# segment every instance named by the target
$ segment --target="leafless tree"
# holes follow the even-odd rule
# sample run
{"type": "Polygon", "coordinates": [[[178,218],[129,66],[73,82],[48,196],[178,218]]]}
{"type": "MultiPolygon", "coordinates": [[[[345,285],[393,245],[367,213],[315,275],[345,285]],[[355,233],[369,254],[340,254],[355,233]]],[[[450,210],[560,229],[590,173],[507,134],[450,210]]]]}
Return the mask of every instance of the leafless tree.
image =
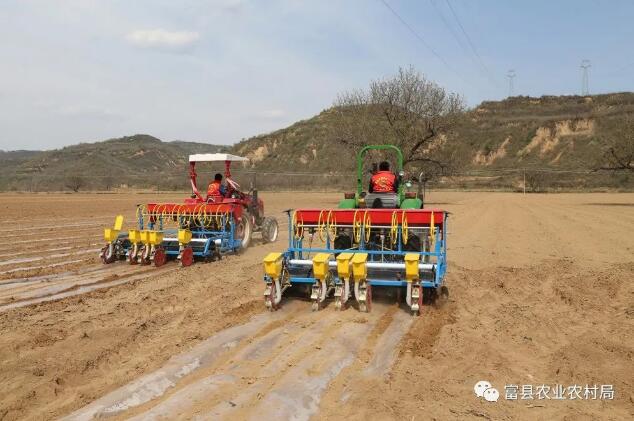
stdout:
{"type": "Polygon", "coordinates": [[[598,163],[595,167],[596,170],[623,171],[630,171],[634,172],[634,121],[631,117],[624,120],[613,135],[611,140],[604,142],[603,153],[598,163]]]}
{"type": "Polygon", "coordinates": [[[74,192],[78,192],[81,188],[85,186],[86,183],[84,177],[78,174],[73,174],[66,176],[66,177],[64,182],[66,187],[70,189],[74,192]]]}
{"type": "Polygon", "coordinates": [[[335,120],[333,137],[342,143],[355,149],[370,144],[392,144],[397,146],[404,152],[404,164],[424,169],[430,173],[438,171],[445,172],[448,168],[451,157],[442,154],[444,141],[452,128],[465,109],[464,100],[459,94],[448,92],[413,68],[404,69],[400,68],[398,74],[390,78],[372,81],[368,90],[356,90],[340,94],[335,102],[335,120]]]}

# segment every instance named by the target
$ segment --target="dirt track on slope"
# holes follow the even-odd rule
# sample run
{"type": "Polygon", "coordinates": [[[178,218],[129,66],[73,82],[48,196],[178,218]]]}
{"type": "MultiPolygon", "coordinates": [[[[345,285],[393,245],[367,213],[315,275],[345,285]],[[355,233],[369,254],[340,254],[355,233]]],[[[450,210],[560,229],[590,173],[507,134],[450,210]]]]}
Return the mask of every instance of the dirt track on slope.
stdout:
{"type": "MultiPolygon", "coordinates": [[[[432,206],[451,210],[449,230],[449,302],[439,307],[425,307],[422,315],[414,319],[392,302],[377,303],[369,315],[350,308],[340,314],[331,307],[312,314],[309,302],[285,298],[282,310],[272,314],[263,311],[261,257],[286,245],[285,231],[276,245],[257,244],[242,254],[218,262],[177,269],[173,264],[153,270],[123,264],[103,267],[92,252],[80,253],[98,247],[102,227],[121,211],[131,218],[133,205],[155,197],[147,195],[0,195],[0,206],[14,245],[7,239],[0,253],[0,419],[71,417],[77,419],[108,415],[120,418],[257,418],[400,419],[529,418],[622,419],[634,417],[634,194],[523,195],[496,193],[438,193],[431,193],[432,206]],[[475,398],[472,389],[477,380],[489,380],[502,391],[505,384],[614,384],[615,400],[522,400],[491,403],[475,398]],[[39,212],[34,203],[46,203],[48,213],[39,212]],[[15,199],[27,204],[23,212],[15,199]]],[[[285,223],[281,210],[290,207],[335,206],[339,194],[263,194],[269,211],[285,223]]],[[[161,201],[182,198],[163,194],[161,201]]]]}

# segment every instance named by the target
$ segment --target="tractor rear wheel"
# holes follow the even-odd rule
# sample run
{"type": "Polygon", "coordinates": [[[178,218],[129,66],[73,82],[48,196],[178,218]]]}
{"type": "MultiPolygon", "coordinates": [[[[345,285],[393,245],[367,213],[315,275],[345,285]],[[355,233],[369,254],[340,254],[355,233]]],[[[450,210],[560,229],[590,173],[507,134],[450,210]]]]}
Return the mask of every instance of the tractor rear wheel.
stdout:
{"type": "Polygon", "coordinates": [[[250,213],[245,209],[242,213],[241,217],[237,220],[236,231],[236,238],[241,240],[241,249],[245,249],[249,247],[251,239],[252,231],[252,219],[250,213]]]}
{"type": "Polygon", "coordinates": [[[262,237],[265,243],[275,242],[277,240],[279,232],[278,223],[276,219],[272,217],[265,217],[261,227],[262,237]]]}

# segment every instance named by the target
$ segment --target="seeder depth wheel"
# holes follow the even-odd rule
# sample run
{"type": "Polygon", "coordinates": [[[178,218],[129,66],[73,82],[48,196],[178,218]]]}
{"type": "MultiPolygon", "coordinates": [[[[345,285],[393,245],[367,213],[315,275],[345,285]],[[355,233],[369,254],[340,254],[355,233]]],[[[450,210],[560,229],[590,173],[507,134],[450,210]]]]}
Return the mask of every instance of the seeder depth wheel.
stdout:
{"type": "Polygon", "coordinates": [[[323,308],[328,291],[328,287],[325,280],[316,280],[314,284],[312,285],[311,289],[312,311],[317,311],[323,308]]]}
{"type": "Polygon", "coordinates": [[[115,261],[114,244],[109,244],[104,247],[103,247],[101,251],[100,256],[102,263],[107,264],[113,263],[115,261]]]}
{"type": "Polygon", "coordinates": [[[342,300],[343,291],[344,287],[342,284],[339,284],[335,286],[335,310],[339,310],[338,311],[342,310],[343,305],[342,300]]]}
{"type": "Polygon", "coordinates": [[[359,306],[359,310],[362,312],[368,312],[368,314],[371,310],[372,302],[372,288],[370,284],[366,281],[364,285],[360,288],[365,290],[364,294],[365,299],[363,300],[359,300],[358,302],[359,306]]]}
{"type": "Polygon", "coordinates": [[[182,251],[180,257],[180,265],[183,267],[191,266],[193,263],[193,249],[190,247],[185,247],[182,251]]]}
{"type": "Polygon", "coordinates": [[[424,290],[422,286],[419,286],[418,306],[418,310],[414,312],[414,315],[420,315],[422,312],[424,297],[424,290]]]}
{"type": "Polygon", "coordinates": [[[276,296],[277,292],[276,282],[274,281],[270,283],[269,294],[265,296],[265,304],[269,309],[271,312],[275,311],[279,308],[278,307],[275,303],[276,296]]]}
{"type": "Polygon", "coordinates": [[[153,258],[154,264],[157,267],[163,266],[166,262],[167,260],[167,256],[164,249],[160,247],[155,250],[153,258]]]}
{"type": "Polygon", "coordinates": [[[144,245],[139,249],[138,258],[137,256],[138,263],[142,265],[146,265],[150,264],[150,255],[149,257],[150,251],[150,246],[144,245]]]}
{"type": "Polygon", "coordinates": [[[127,261],[132,265],[136,265],[138,263],[137,258],[138,253],[139,249],[137,244],[133,244],[129,249],[126,256],[127,261]]]}

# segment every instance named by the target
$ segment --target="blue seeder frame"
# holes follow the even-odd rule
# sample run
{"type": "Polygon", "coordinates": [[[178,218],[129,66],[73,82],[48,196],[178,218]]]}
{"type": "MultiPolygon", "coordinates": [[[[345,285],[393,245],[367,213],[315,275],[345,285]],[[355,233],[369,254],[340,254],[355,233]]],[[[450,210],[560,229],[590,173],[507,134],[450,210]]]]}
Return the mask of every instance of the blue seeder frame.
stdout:
{"type": "MultiPolygon", "coordinates": [[[[434,236],[434,250],[428,252],[404,250],[402,246],[402,226],[398,224],[397,235],[397,250],[367,250],[365,239],[365,226],[361,226],[361,240],[358,246],[351,249],[335,249],[327,229],[326,232],[326,243],[325,248],[318,248],[304,247],[304,238],[295,239],[291,213],[289,212],[288,220],[289,247],[283,254],[284,264],[289,269],[293,269],[288,262],[292,259],[305,259],[304,255],[323,252],[337,254],[345,252],[360,252],[368,254],[368,262],[380,261],[381,256],[404,256],[410,253],[416,253],[420,255],[420,261],[424,261],[424,256],[431,256],[430,263],[435,265],[432,277],[426,278],[422,276],[420,283],[423,288],[438,288],[443,285],[447,264],[446,256],[447,248],[447,215],[445,211],[441,227],[436,226],[434,236]]],[[[407,287],[407,281],[397,277],[395,272],[395,277],[390,279],[374,278],[368,276],[367,281],[371,286],[401,287],[407,287]]],[[[317,279],[313,277],[304,277],[290,276],[290,284],[314,284],[317,279]]],[[[336,272],[331,270],[336,284],[341,282],[336,272]]],[[[409,231],[422,229],[426,227],[409,227],[409,231]]],[[[265,281],[270,280],[266,274],[265,281]]]]}
{"type": "MultiPolygon", "coordinates": [[[[205,243],[194,241],[189,243],[193,250],[194,257],[203,258],[209,258],[217,254],[222,254],[236,252],[242,247],[242,239],[236,238],[236,225],[232,210],[228,213],[224,213],[218,216],[221,218],[219,225],[223,229],[217,230],[206,229],[203,225],[191,230],[192,234],[192,240],[199,239],[204,239],[205,243]],[[197,242],[201,245],[194,246],[197,242]]],[[[157,215],[156,221],[152,222],[151,220],[147,222],[147,229],[163,231],[165,237],[177,237],[177,230],[173,229],[163,230],[164,221],[162,215],[157,215]]],[[[180,252],[178,241],[170,242],[163,241],[162,245],[167,255],[177,257],[180,252]]],[[[138,226],[140,230],[144,229],[145,223],[143,215],[138,215],[138,226]]],[[[179,226],[183,226],[190,217],[188,216],[179,216],[179,226]]]]}

